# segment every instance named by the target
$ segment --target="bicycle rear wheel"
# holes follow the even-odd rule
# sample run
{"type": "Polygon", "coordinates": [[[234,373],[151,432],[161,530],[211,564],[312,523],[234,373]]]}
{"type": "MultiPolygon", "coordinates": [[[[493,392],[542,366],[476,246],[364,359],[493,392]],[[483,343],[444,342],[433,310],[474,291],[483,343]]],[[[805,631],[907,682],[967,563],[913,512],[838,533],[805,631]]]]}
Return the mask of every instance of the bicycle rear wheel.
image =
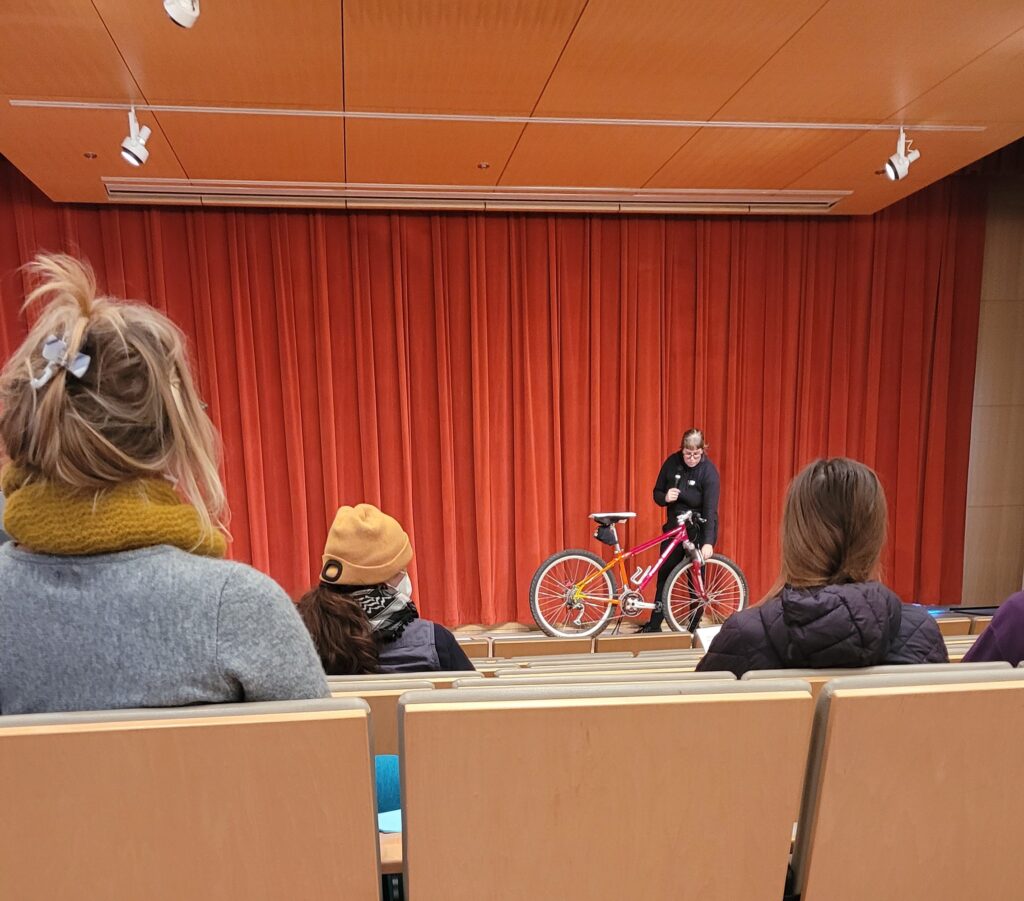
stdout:
{"type": "Polygon", "coordinates": [[[587,550],[567,550],[552,555],[535,571],[530,588],[530,606],[535,620],[545,633],[554,637],[590,637],[597,634],[605,627],[613,612],[615,593],[615,584],[610,572],[600,572],[606,566],[599,556],[587,550]]]}
{"type": "Polygon", "coordinates": [[[696,626],[721,624],[731,615],[747,606],[749,594],[745,577],[735,562],[721,555],[717,555],[703,562],[700,574],[703,590],[696,583],[695,562],[688,559],[675,568],[668,578],[665,589],[665,616],[671,628],[676,631],[688,631],[692,622],[696,626]]]}

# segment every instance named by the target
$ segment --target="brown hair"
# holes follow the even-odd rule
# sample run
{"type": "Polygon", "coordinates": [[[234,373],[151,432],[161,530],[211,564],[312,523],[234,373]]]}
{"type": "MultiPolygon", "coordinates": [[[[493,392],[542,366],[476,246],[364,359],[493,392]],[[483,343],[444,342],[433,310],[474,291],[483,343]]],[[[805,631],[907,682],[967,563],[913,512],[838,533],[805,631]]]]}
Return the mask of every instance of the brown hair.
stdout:
{"type": "Polygon", "coordinates": [[[770,595],[776,594],[786,584],[796,587],[815,587],[824,585],[867,581],[879,576],[881,550],[887,536],[887,508],[884,491],[875,472],[864,464],[845,457],[815,460],[792,480],[786,497],[781,530],[782,563],[779,579],[770,595]]]}
{"type": "Polygon", "coordinates": [[[705,448],[705,440],[702,430],[695,428],[690,428],[684,434],[681,441],[680,448],[701,449],[705,448]]]}
{"type": "Polygon", "coordinates": [[[354,675],[379,672],[378,647],[369,621],[359,603],[336,588],[321,584],[308,591],[298,602],[297,609],[311,636],[326,673],[330,675],[354,675]]]}
{"type": "Polygon", "coordinates": [[[25,472],[28,480],[45,479],[77,491],[98,492],[145,477],[169,477],[187,501],[196,507],[205,535],[220,527],[226,516],[225,497],[218,470],[219,446],[216,431],[205,413],[191,374],[182,332],[155,308],[97,295],[95,277],[89,265],[67,255],[39,255],[26,268],[39,282],[26,298],[25,308],[43,299],[47,302],[31,331],[0,372],[0,439],[9,458],[25,472]],[[49,381],[37,388],[31,383],[47,366],[41,350],[49,335],[63,340],[67,346],[66,361],[85,353],[91,361],[79,378],[58,365],[49,381]]]}

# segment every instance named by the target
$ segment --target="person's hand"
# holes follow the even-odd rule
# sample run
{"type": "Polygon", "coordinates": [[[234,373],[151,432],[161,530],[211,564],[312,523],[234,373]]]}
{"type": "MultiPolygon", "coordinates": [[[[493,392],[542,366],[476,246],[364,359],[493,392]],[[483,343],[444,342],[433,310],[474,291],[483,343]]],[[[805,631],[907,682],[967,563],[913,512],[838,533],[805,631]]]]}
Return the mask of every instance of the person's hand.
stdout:
{"type": "Polygon", "coordinates": [[[709,544],[704,544],[701,549],[701,554],[705,560],[712,558],[714,551],[713,546],[709,544]]]}
{"type": "Polygon", "coordinates": [[[674,487],[667,490],[665,497],[666,499],[666,503],[671,503],[675,502],[678,498],[680,494],[680,490],[674,487]]]}

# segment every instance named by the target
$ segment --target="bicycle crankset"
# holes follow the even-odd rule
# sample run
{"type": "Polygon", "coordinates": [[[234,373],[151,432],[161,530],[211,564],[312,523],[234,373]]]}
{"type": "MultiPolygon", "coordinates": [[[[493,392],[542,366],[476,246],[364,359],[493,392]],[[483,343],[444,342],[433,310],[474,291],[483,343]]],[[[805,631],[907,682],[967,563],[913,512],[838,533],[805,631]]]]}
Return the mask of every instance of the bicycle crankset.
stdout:
{"type": "Polygon", "coordinates": [[[620,599],[620,608],[623,615],[634,617],[638,615],[643,608],[644,598],[639,592],[627,589],[622,595],[620,599]]]}

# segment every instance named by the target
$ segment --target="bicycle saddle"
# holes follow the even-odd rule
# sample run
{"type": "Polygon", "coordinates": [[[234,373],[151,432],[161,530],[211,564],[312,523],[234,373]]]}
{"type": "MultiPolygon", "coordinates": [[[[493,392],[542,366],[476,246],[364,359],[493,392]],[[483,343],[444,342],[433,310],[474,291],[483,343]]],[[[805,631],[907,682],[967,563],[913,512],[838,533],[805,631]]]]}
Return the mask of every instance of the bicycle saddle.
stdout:
{"type": "Polygon", "coordinates": [[[605,513],[591,513],[588,517],[605,526],[611,525],[637,517],[635,512],[607,512],[605,513]]]}

